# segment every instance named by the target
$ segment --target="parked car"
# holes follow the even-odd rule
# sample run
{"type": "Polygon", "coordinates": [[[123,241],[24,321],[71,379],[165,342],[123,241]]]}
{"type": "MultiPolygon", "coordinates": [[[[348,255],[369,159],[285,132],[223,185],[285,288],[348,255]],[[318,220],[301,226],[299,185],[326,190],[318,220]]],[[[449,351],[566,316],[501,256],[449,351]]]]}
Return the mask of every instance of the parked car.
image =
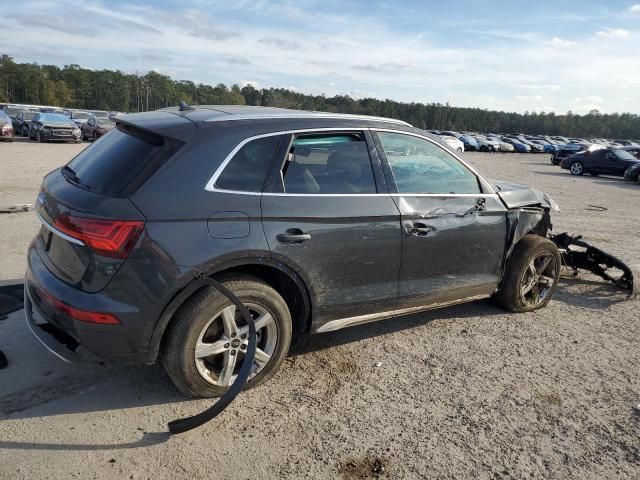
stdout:
{"type": "Polygon", "coordinates": [[[44,178],[35,208],[42,227],[29,247],[25,287],[25,315],[34,334],[57,355],[67,359],[86,350],[111,361],[153,363],[160,358],[171,379],[184,394],[196,397],[220,396],[234,380],[248,346],[248,327],[230,300],[216,289],[203,287],[202,275],[218,279],[246,305],[255,320],[258,341],[249,386],[268,380],[285,359],[293,334],[333,331],[385,318],[490,297],[509,311],[532,311],[547,305],[556,287],[562,261],[557,246],[546,237],[553,200],[541,192],[521,186],[487,180],[455,154],[404,122],[383,118],[238,106],[215,106],[131,114],[117,120],[117,128],[44,178]]]}
{"type": "Polygon", "coordinates": [[[29,110],[23,110],[17,114],[13,122],[15,135],[19,135],[25,137],[29,136],[29,133],[32,119],[38,114],[38,112],[29,110]]]}
{"type": "Polygon", "coordinates": [[[624,149],[599,148],[601,149],[583,151],[563,159],[560,166],[564,169],[568,169],[572,175],[581,175],[588,173],[594,176],[601,174],[617,176],[624,176],[627,169],[635,165],[640,161],[624,149]]]}
{"type": "Polygon", "coordinates": [[[32,120],[29,133],[29,138],[38,142],[61,141],[72,142],[81,143],[81,135],[80,130],[73,121],[63,114],[43,113],[37,113],[32,120]]]}
{"type": "Polygon", "coordinates": [[[462,143],[463,141],[465,151],[474,151],[478,150],[478,143],[474,137],[470,135],[463,134],[458,137],[458,138],[462,143]]]}
{"type": "Polygon", "coordinates": [[[558,151],[553,154],[551,158],[551,163],[554,165],[560,165],[563,160],[581,151],[586,150],[583,146],[576,144],[569,143],[565,144],[558,145],[558,151]]]}
{"type": "Polygon", "coordinates": [[[640,160],[639,162],[633,165],[632,165],[628,168],[627,169],[624,174],[624,178],[627,180],[636,182],[640,184],[640,160]]]}
{"type": "Polygon", "coordinates": [[[554,154],[559,151],[559,147],[556,145],[544,140],[538,139],[529,139],[529,143],[537,145],[540,146],[543,150],[544,153],[549,153],[554,154]]]}
{"type": "Polygon", "coordinates": [[[499,151],[501,150],[501,142],[494,140],[482,135],[475,135],[474,137],[476,141],[478,146],[478,150],[482,152],[499,151]]]}
{"type": "Polygon", "coordinates": [[[489,141],[494,141],[499,143],[500,151],[504,152],[511,153],[515,151],[515,146],[510,143],[508,143],[502,140],[497,136],[493,135],[485,135],[487,139],[491,140],[489,141]]]}
{"type": "Polygon", "coordinates": [[[0,141],[6,141],[13,142],[14,132],[12,122],[12,120],[7,114],[0,110],[0,141]]]}
{"type": "Polygon", "coordinates": [[[503,142],[511,144],[514,148],[514,150],[520,153],[530,153],[531,151],[531,147],[514,138],[506,137],[508,136],[504,136],[500,138],[503,142]]]}
{"type": "Polygon", "coordinates": [[[640,146],[629,146],[625,147],[622,147],[622,149],[628,152],[632,155],[638,159],[640,159],[640,146]]]}
{"type": "Polygon", "coordinates": [[[95,140],[112,130],[115,126],[115,122],[107,117],[91,117],[81,128],[81,132],[82,140],[95,140]]]}
{"type": "Polygon", "coordinates": [[[84,111],[72,110],[66,110],[65,113],[79,128],[87,122],[91,118],[94,116],[92,113],[84,111]]]}
{"type": "Polygon", "coordinates": [[[465,145],[462,141],[455,137],[451,136],[444,135],[442,136],[438,136],[439,139],[451,149],[459,154],[463,153],[465,150],[465,145]]]}

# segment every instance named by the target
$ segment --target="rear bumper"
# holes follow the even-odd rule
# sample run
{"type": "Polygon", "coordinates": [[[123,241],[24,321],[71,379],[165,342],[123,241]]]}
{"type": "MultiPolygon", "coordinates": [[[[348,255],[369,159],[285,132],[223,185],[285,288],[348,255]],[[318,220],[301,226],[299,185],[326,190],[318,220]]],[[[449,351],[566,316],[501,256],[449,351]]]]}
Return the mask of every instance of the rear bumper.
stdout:
{"type": "MultiPolygon", "coordinates": [[[[152,329],[158,319],[153,305],[146,305],[143,301],[137,306],[124,302],[117,293],[106,289],[99,293],[87,293],[67,284],[56,277],[45,266],[36,249],[32,246],[29,250],[27,271],[25,277],[25,318],[30,330],[39,341],[56,356],[67,362],[82,360],[122,364],[151,363],[149,357],[149,344],[152,329]],[[67,316],[54,308],[41,297],[41,289],[62,302],[80,309],[113,313],[122,322],[117,325],[95,324],[77,320],[67,316]]],[[[129,285],[133,292],[140,291],[133,285],[129,285]]],[[[136,295],[139,299],[144,296],[136,295]]]]}

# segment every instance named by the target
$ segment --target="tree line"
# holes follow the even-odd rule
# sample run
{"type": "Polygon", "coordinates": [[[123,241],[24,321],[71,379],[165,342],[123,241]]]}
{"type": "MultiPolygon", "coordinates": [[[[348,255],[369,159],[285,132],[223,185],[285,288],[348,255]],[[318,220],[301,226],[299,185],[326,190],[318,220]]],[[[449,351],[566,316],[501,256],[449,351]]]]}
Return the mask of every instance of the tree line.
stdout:
{"type": "Polygon", "coordinates": [[[640,115],[630,113],[603,114],[595,110],[585,115],[536,112],[519,113],[460,107],[437,103],[410,103],[371,98],[355,99],[345,95],[331,97],[305,94],[281,88],[267,88],[257,89],[250,85],[242,87],[235,84],[230,87],[221,83],[214,86],[185,80],[176,80],[154,71],[128,74],[117,70],[90,70],[75,64],[62,67],[32,63],[16,63],[10,55],[2,54],[0,58],[0,102],[52,105],[83,109],[134,112],[145,111],[177,105],[181,100],[191,104],[243,104],[392,117],[406,121],[419,128],[430,129],[468,131],[562,135],[574,137],[640,138],[640,115]]]}

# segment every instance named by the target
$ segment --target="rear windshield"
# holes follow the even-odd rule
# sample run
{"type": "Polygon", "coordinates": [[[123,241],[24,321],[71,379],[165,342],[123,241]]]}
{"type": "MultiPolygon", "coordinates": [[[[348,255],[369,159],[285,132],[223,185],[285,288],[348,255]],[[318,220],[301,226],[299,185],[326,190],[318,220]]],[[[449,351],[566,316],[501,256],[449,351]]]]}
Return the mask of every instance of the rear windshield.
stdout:
{"type": "Polygon", "coordinates": [[[80,187],[99,194],[118,197],[128,196],[132,194],[163,164],[182,146],[182,142],[152,134],[119,124],[115,129],[92,144],[73,159],[67,166],[76,177],[65,175],[80,187]]]}

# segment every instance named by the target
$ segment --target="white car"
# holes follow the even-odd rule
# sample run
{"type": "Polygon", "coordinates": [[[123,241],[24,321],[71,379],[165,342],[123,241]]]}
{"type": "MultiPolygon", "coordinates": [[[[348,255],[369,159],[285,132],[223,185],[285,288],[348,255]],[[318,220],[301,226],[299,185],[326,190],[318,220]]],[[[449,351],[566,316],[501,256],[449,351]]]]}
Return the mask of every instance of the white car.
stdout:
{"type": "Polygon", "coordinates": [[[441,136],[440,138],[442,142],[446,144],[449,148],[460,154],[464,152],[464,143],[458,139],[454,137],[450,136],[441,136]]]}

